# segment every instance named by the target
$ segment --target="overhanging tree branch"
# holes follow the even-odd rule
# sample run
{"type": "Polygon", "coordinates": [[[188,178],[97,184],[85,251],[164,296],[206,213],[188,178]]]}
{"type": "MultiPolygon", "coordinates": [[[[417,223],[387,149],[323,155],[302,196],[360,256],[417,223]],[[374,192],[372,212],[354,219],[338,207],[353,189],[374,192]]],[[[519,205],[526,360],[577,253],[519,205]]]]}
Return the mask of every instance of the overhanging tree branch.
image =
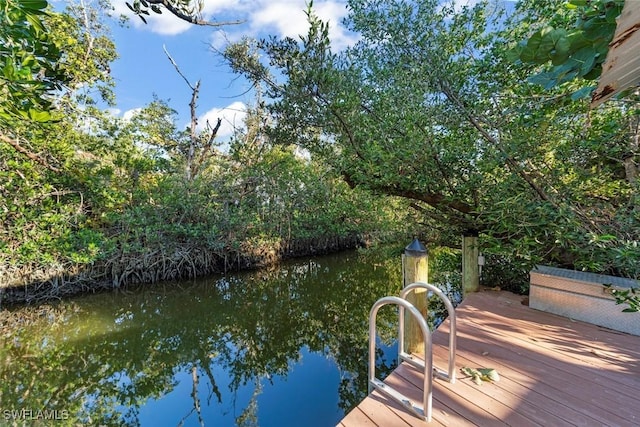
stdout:
{"type": "Polygon", "coordinates": [[[447,82],[443,79],[440,83],[441,90],[450,101],[455,105],[487,142],[491,143],[495,147],[504,155],[509,168],[524,180],[535,192],[541,199],[550,203],[557,208],[557,205],[546,192],[521,166],[517,164],[516,160],[506,152],[497,139],[490,134],[473,114],[469,110],[456,93],[452,89],[447,82]]]}
{"type": "MultiPolygon", "coordinates": [[[[474,207],[464,202],[453,200],[449,200],[442,194],[425,191],[420,191],[398,187],[393,185],[385,185],[374,182],[370,182],[366,185],[373,190],[379,191],[392,196],[396,196],[404,198],[423,202],[439,210],[451,210],[464,215],[475,215],[474,207]]],[[[353,188],[358,182],[354,179],[352,175],[347,172],[343,171],[342,175],[345,181],[353,188]]]]}
{"type": "Polygon", "coordinates": [[[18,140],[10,137],[0,132],[0,141],[8,144],[16,150],[31,160],[56,173],[60,173],[60,169],[52,165],[45,159],[39,155],[25,148],[20,144],[18,140]]]}
{"type": "Polygon", "coordinates": [[[203,26],[220,27],[230,25],[236,25],[246,22],[241,20],[218,22],[209,21],[202,19],[200,14],[195,12],[195,8],[191,6],[191,2],[180,2],[180,6],[169,0],[145,0],[143,5],[140,0],[136,0],[131,4],[127,3],[127,6],[146,23],[146,20],[143,15],[149,15],[148,7],[154,12],[160,14],[161,10],[158,6],[162,6],[172,14],[182,20],[195,25],[203,26]]]}

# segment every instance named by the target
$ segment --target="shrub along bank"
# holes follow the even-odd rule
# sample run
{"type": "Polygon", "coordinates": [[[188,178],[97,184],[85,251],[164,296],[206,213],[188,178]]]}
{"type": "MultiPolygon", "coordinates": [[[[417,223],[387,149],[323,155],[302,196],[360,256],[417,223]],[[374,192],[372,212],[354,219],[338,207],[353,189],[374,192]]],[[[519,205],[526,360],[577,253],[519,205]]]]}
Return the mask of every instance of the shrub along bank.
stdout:
{"type": "MultiPolygon", "coordinates": [[[[235,162],[228,156],[219,156],[205,173],[189,181],[177,174],[151,171],[138,177],[136,183],[126,180],[127,171],[116,169],[109,171],[99,165],[83,163],[77,178],[64,186],[83,190],[52,196],[54,185],[30,188],[21,179],[13,190],[24,196],[5,200],[4,223],[8,225],[0,252],[0,304],[32,303],[79,293],[120,288],[129,285],[198,277],[214,273],[265,266],[292,257],[327,253],[368,245],[399,236],[406,238],[409,210],[401,200],[377,196],[365,191],[350,188],[329,168],[297,155],[293,150],[281,147],[268,147],[255,161],[235,162]]],[[[30,176],[37,183],[38,175],[30,176]]]]}

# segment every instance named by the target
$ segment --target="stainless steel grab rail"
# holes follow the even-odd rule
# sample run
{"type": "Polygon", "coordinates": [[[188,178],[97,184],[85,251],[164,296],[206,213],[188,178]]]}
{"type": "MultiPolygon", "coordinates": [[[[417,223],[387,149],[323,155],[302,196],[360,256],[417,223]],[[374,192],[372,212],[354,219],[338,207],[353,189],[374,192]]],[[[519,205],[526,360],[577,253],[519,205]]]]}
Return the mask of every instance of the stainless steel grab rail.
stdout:
{"type": "MultiPolygon", "coordinates": [[[[434,285],[422,282],[416,282],[405,287],[400,294],[400,298],[405,299],[413,291],[420,289],[425,289],[431,292],[440,298],[444,303],[448,313],[448,318],[450,322],[449,339],[449,353],[448,368],[446,373],[440,369],[434,368],[434,375],[451,383],[455,383],[456,376],[455,363],[456,350],[457,346],[456,331],[456,314],[453,305],[446,295],[438,288],[434,285]]],[[[420,368],[422,367],[422,362],[411,355],[405,352],[404,344],[404,310],[402,306],[400,308],[399,320],[400,324],[399,331],[399,359],[403,360],[420,368]]],[[[430,297],[427,292],[426,298],[430,297]]],[[[431,346],[428,351],[431,353],[431,346]]]]}
{"type": "MultiPolygon", "coordinates": [[[[417,282],[409,285],[403,289],[399,297],[391,296],[382,298],[375,302],[369,314],[369,375],[368,388],[370,393],[375,389],[399,403],[418,416],[428,422],[431,420],[432,408],[433,377],[455,383],[456,323],[455,310],[452,303],[441,290],[433,285],[421,282],[417,282]],[[405,361],[423,370],[424,377],[422,405],[416,403],[389,385],[376,378],[375,365],[376,335],[376,319],[379,309],[383,306],[391,304],[399,306],[399,354],[398,363],[405,361]],[[433,362],[431,332],[425,319],[417,308],[406,299],[407,295],[417,289],[426,289],[439,297],[444,302],[448,312],[450,324],[449,339],[449,354],[448,369],[446,373],[433,367],[433,362]],[[405,309],[414,318],[420,328],[424,343],[424,360],[420,360],[405,352],[404,343],[404,325],[405,309]]],[[[430,297],[427,292],[426,298],[430,297]]]]}
{"type": "Polygon", "coordinates": [[[431,421],[432,401],[432,358],[431,351],[426,351],[431,349],[431,334],[426,321],[418,310],[410,303],[404,299],[398,297],[390,296],[379,299],[373,306],[370,312],[369,321],[369,393],[376,389],[399,403],[421,418],[427,421],[431,421]],[[405,396],[380,380],[376,378],[375,370],[376,328],[376,317],[379,309],[383,306],[390,304],[397,305],[411,314],[419,324],[424,340],[424,345],[425,359],[423,369],[424,377],[422,406],[413,402],[405,396]]]}

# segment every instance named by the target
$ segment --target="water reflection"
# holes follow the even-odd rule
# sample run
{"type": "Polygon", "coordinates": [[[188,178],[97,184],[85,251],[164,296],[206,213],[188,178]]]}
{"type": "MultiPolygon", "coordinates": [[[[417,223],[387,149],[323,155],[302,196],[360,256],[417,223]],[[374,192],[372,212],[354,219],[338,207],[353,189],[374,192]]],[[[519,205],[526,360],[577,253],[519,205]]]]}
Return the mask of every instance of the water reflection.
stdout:
{"type": "MultiPolygon", "coordinates": [[[[363,255],[356,252],[289,263],[271,270],[217,277],[196,282],[168,284],[121,293],[95,295],[64,303],[0,313],[0,424],[51,425],[49,418],[56,418],[56,425],[209,425],[221,426],[333,425],[366,395],[368,311],[378,297],[399,293],[402,281],[398,254],[380,252],[363,255]]],[[[380,311],[378,327],[383,343],[393,344],[397,316],[391,307],[380,311]]],[[[390,371],[395,356],[393,350],[380,350],[378,372],[390,371]]]]}

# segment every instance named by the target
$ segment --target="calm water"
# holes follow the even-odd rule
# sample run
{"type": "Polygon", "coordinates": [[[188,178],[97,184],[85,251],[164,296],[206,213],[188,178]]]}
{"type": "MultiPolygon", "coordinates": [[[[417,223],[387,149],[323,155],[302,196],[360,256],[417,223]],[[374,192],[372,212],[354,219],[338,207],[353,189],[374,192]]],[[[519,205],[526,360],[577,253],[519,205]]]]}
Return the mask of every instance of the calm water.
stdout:
{"type": "MultiPolygon", "coordinates": [[[[398,294],[401,287],[401,262],[398,252],[380,251],[364,255],[356,252],[294,261],[270,270],[219,276],[193,282],[172,283],[111,294],[93,295],[54,305],[27,308],[0,314],[0,425],[11,425],[16,417],[19,425],[260,426],[333,426],[367,394],[368,310],[379,297],[398,294]]],[[[379,355],[378,373],[387,371],[395,365],[394,341],[396,316],[391,307],[383,307],[378,317],[378,329],[383,345],[379,355]]]]}

